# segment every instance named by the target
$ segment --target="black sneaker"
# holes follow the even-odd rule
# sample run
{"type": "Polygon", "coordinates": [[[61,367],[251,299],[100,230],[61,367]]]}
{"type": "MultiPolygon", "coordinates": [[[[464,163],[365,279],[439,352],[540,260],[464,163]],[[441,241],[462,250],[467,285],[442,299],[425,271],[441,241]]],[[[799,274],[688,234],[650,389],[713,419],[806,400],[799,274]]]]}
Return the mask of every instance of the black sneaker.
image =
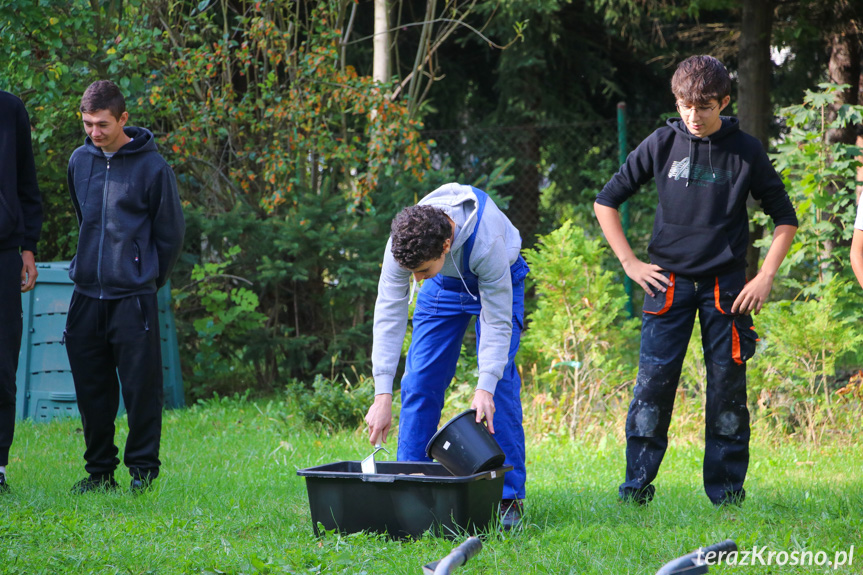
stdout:
{"type": "Polygon", "coordinates": [[[514,529],[520,526],[522,520],[523,510],[523,501],[518,499],[502,499],[500,507],[500,523],[502,528],[507,531],[514,529]]]}
{"type": "Polygon", "coordinates": [[[11,489],[7,481],[4,473],[0,472],[0,494],[4,494],[10,492],[11,489]]]}
{"type": "Polygon", "coordinates": [[[130,490],[133,495],[141,494],[150,490],[152,486],[152,480],[148,478],[132,478],[130,485],[130,490]]]}
{"type": "Polygon", "coordinates": [[[113,475],[91,475],[75,483],[72,487],[71,491],[76,494],[82,494],[95,491],[107,491],[114,490],[118,487],[113,475]]]}

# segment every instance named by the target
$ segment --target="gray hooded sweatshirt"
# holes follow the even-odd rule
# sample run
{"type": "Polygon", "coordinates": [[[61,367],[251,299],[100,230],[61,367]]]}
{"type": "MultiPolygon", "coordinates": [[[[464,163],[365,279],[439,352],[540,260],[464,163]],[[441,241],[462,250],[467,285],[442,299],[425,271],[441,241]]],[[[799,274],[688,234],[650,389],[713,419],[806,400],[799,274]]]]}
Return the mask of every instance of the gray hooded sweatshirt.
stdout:
{"type": "MultiPolygon", "coordinates": [[[[510,267],[517,260],[521,247],[520,233],[492,201],[487,201],[469,261],[470,271],[478,277],[479,293],[474,295],[483,303],[479,319],[482,334],[478,353],[479,379],[477,388],[493,393],[507,363],[512,329],[512,283],[510,267]]],[[[372,360],[376,394],[391,393],[406,331],[411,293],[410,285],[412,274],[397,263],[392,254],[391,239],[387,242],[379,284],[374,316],[372,360]]],[[[422,199],[418,205],[431,205],[444,211],[457,225],[451,250],[440,273],[460,280],[465,273],[462,267],[464,245],[476,227],[478,200],[471,186],[451,183],[440,187],[422,199]]]]}

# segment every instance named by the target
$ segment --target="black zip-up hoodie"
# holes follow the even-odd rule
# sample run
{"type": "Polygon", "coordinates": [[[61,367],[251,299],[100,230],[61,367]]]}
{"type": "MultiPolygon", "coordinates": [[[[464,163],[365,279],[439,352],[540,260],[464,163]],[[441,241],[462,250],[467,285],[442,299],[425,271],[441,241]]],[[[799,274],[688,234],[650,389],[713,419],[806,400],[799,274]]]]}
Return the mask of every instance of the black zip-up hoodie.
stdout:
{"type": "Polygon", "coordinates": [[[132,139],[109,159],[87,136],[84,145],[74,151],[70,159],[67,178],[79,225],[78,250],[71,263],[69,275],[75,284],[75,290],[87,296],[102,299],[113,299],[156,292],[166,281],[181,251],[185,225],[173,171],[158,152],[152,132],[140,127],[125,127],[124,132],[132,139]]]}
{"type": "Polygon", "coordinates": [[[758,140],[740,130],[737,118],[722,117],[721,129],[705,138],[692,135],[680,118],[673,118],[643,141],[628,157],[620,169],[597,196],[596,203],[616,209],[652,178],[656,181],[659,202],[648,252],[651,263],[680,275],[697,277],[718,275],[745,268],[749,225],[746,202],[750,193],[776,225],[798,225],[797,217],[783,184],[758,140]]]}
{"type": "Polygon", "coordinates": [[[43,213],[32,148],[30,121],[23,102],[17,97],[7,92],[0,91],[0,250],[15,249],[28,250],[35,254],[42,226],[43,213]]]}

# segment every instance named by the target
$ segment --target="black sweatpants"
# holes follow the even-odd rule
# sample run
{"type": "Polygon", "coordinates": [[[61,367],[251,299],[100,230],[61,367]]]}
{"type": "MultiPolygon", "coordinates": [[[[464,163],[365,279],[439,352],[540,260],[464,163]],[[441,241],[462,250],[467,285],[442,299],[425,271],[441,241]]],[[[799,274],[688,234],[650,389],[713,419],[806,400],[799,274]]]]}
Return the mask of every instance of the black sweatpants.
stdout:
{"type": "Polygon", "coordinates": [[[0,467],[8,464],[9,451],[13,440],[16,414],[16,376],[22,336],[21,273],[23,263],[18,249],[0,250],[0,467]]]}
{"type": "Polygon", "coordinates": [[[129,430],[124,452],[124,462],[133,478],[155,479],[159,472],[159,455],[163,401],[163,374],[158,319],[157,298],[155,293],[109,300],[99,300],[75,292],[70,303],[65,334],[66,345],[84,430],[86,470],[91,475],[100,476],[112,474],[119,464],[118,449],[114,444],[115,423],[121,391],[127,413],[129,430]]]}

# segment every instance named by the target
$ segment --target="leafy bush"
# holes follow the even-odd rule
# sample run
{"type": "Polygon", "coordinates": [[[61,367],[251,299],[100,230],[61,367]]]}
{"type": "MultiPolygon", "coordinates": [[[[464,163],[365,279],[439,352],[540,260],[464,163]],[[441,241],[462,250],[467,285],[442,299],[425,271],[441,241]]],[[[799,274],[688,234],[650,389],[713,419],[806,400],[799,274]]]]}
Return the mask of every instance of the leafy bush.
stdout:
{"type": "MultiPolygon", "coordinates": [[[[777,169],[783,178],[790,197],[796,209],[800,225],[793,244],[777,278],[780,295],[793,299],[800,293],[819,297],[818,290],[828,286],[833,275],[852,280],[849,262],[849,248],[855,212],[856,171],[860,166],[861,149],[857,146],[828,141],[829,132],[863,122],[863,106],[841,105],[834,119],[829,117],[829,107],[835,99],[837,92],[845,87],[832,84],[820,84],[821,92],[805,92],[804,103],[779,110],[787,133],[777,146],[779,152],[772,156],[777,169]]],[[[771,238],[765,238],[758,243],[762,247],[769,246],[771,238]]],[[[767,216],[761,213],[757,217],[761,223],[767,223],[767,216]]]]}
{"type": "MultiPolygon", "coordinates": [[[[797,212],[800,223],[793,245],[776,278],[773,302],[769,302],[759,316],[758,330],[762,340],[760,351],[750,363],[749,388],[754,405],[753,416],[765,419],[783,433],[799,433],[814,443],[825,431],[839,429],[856,417],[848,410],[859,412],[860,404],[838,404],[832,395],[849,374],[859,369],[863,360],[861,313],[849,263],[849,243],[853,228],[856,173],[861,164],[859,147],[830,140],[829,132],[862,122],[863,106],[842,105],[832,117],[829,110],[842,86],[821,83],[819,92],[806,91],[803,103],[780,110],[785,132],[773,157],[797,212]]],[[[767,223],[767,216],[760,214],[755,217],[762,223],[767,223]]],[[[764,238],[758,245],[767,247],[772,239],[764,238]]]]}
{"type": "Polygon", "coordinates": [[[305,384],[295,381],[287,386],[288,400],[295,412],[300,413],[306,422],[325,426],[332,430],[356,428],[361,425],[374,395],[374,384],[371,378],[360,377],[355,384],[351,384],[345,376],[343,383],[334,378],[326,378],[318,373],[311,385],[311,389],[305,384]]]}
{"type": "Polygon", "coordinates": [[[558,229],[540,238],[536,248],[524,252],[531,269],[529,279],[536,292],[536,309],[528,315],[529,324],[522,341],[522,361],[536,364],[533,403],[543,406],[538,411],[544,420],[535,423],[552,432],[578,434],[592,422],[594,414],[602,414],[608,407],[608,401],[623,382],[632,379],[637,356],[637,320],[627,318],[625,307],[627,299],[622,287],[613,273],[602,269],[604,250],[601,241],[588,239],[584,232],[567,221],[558,229]]]}
{"type": "Polygon", "coordinates": [[[192,397],[208,397],[215,391],[223,392],[232,388],[244,389],[250,382],[249,365],[244,353],[246,343],[253,332],[263,330],[267,317],[258,311],[259,303],[258,297],[248,286],[254,285],[249,280],[226,272],[231,264],[240,256],[240,246],[234,245],[217,261],[194,265],[191,275],[191,283],[174,291],[173,296],[176,304],[186,312],[188,300],[194,300],[202,307],[202,311],[185,329],[181,347],[186,351],[185,356],[194,359],[186,363],[186,372],[192,371],[191,382],[201,382],[190,389],[192,397]]]}
{"type": "Polygon", "coordinates": [[[761,350],[750,362],[749,377],[749,393],[756,398],[757,414],[772,419],[785,432],[793,433],[802,432],[809,441],[815,442],[835,419],[836,399],[833,395],[841,385],[836,379],[836,365],[846,354],[857,351],[863,344],[863,313],[856,307],[848,303],[850,292],[857,286],[834,279],[819,288],[820,297],[794,301],[769,302],[759,315],[761,350]]]}

